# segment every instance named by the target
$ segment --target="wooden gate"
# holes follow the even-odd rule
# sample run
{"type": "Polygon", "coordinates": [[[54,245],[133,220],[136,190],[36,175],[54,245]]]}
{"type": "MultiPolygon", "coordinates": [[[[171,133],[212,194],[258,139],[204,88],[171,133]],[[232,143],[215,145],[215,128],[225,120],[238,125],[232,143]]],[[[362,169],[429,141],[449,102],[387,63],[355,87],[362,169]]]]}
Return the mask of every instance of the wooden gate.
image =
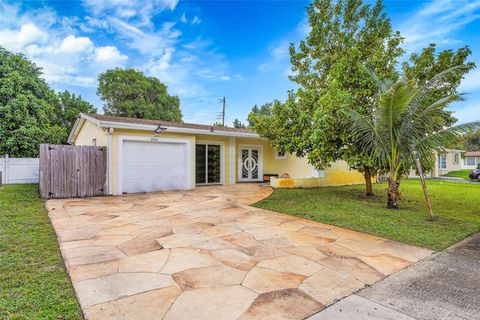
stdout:
{"type": "Polygon", "coordinates": [[[100,196],[108,194],[107,185],[107,156],[106,147],[58,145],[40,144],[40,163],[39,184],[40,194],[42,198],[62,198],[83,197],[100,196]]]}

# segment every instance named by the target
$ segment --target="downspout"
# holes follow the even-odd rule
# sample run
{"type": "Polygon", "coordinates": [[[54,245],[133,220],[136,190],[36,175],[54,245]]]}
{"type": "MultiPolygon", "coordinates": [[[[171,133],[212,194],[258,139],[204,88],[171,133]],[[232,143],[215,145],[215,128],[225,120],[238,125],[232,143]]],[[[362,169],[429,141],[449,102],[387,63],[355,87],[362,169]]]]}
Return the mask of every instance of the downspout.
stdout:
{"type": "Polygon", "coordinates": [[[114,129],[109,127],[108,136],[107,146],[108,150],[108,167],[107,171],[108,179],[108,194],[111,195],[113,194],[112,185],[113,185],[112,180],[112,173],[113,153],[112,149],[113,141],[113,133],[114,129]]]}

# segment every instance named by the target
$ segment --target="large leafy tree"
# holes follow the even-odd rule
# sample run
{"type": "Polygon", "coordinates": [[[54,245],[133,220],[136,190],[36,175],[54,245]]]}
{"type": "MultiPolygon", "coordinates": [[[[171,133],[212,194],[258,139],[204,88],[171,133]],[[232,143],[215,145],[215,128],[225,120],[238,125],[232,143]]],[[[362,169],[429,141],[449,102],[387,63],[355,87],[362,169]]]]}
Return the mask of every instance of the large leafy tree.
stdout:
{"type": "Polygon", "coordinates": [[[56,123],[56,114],[52,105],[55,99],[55,94],[41,77],[42,73],[40,68],[20,54],[14,54],[0,47],[0,154],[8,154],[14,157],[38,157],[40,143],[63,143],[68,129],[56,123]]]}
{"type": "Polygon", "coordinates": [[[352,167],[364,172],[366,184],[366,194],[373,194],[371,183],[371,174],[379,169],[371,159],[356,142],[348,125],[350,108],[367,117],[376,105],[376,97],[377,89],[367,70],[371,70],[380,76],[392,79],[397,79],[396,62],[403,52],[400,46],[402,39],[399,33],[393,30],[380,0],[372,5],[365,4],[360,0],[316,0],[307,8],[310,30],[308,36],[296,46],[291,45],[290,52],[293,74],[290,78],[300,86],[296,92],[290,92],[289,97],[285,103],[274,102],[270,107],[271,112],[269,120],[262,120],[262,115],[254,112],[249,119],[255,130],[264,136],[268,137],[277,149],[290,152],[300,156],[307,156],[310,163],[320,170],[337,160],[344,160],[352,167]]]}
{"type": "MultiPolygon", "coordinates": [[[[422,50],[419,54],[415,53],[411,54],[409,60],[402,63],[402,69],[405,78],[413,80],[417,86],[424,86],[428,81],[437,75],[449,69],[462,65],[462,68],[456,68],[456,72],[450,72],[442,79],[442,85],[434,88],[428,92],[428,97],[424,97],[430,102],[435,101],[442,97],[455,94],[458,94],[458,88],[465,75],[475,67],[475,62],[467,61],[471,54],[471,50],[468,46],[462,47],[457,50],[448,49],[437,52],[435,44],[431,44],[422,50]]],[[[450,126],[458,120],[453,116],[453,112],[448,110],[442,110],[442,117],[437,120],[439,122],[433,124],[437,130],[446,126],[450,126]]]]}
{"type": "Polygon", "coordinates": [[[458,66],[447,70],[426,81],[424,85],[419,85],[413,80],[406,80],[402,79],[396,82],[388,80],[377,80],[380,96],[378,104],[378,108],[374,108],[372,116],[366,116],[353,109],[350,110],[352,124],[351,128],[358,142],[365,151],[374,161],[377,166],[388,169],[387,208],[398,209],[400,178],[402,168],[412,168],[418,158],[423,162],[431,162],[435,151],[439,152],[459,135],[480,126],[480,121],[446,128],[437,128],[437,124],[444,122],[445,108],[451,103],[461,99],[461,95],[454,93],[444,95],[433,101],[431,94],[439,91],[444,85],[445,81],[455,74],[461,74],[469,66],[458,66]]]}
{"type": "MultiPolygon", "coordinates": [[[[66,90],[62,92],[57,93],[53,103],[55,114],[55,123],[63,127],[69,133],[79,113],[96,113],[96,108],[88,102],[82,99],[81,95],[76,95],[66,90]]],[[[66,136],[65,141],[66,143],[66,136]]]]}
{"type": "Polygon", "coordinates": [[[98,86],[97,93],[104,102],[104,110],[105,114],[138,118],[163,120],[170,121],[181,121],[182,117],[179,98],[168,94],[167,90],[167,86],[154,77],[148,77],[138,70],[132,69],[125,69],[115,68],[102,73],[98,77],[98,86]]]}

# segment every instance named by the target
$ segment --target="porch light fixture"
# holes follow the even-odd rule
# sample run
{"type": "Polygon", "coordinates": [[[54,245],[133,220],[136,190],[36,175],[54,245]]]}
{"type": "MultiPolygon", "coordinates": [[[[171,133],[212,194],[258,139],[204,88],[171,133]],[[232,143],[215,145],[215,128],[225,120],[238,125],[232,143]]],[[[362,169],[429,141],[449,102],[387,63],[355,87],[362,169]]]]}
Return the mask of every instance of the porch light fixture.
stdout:
{"type": "Polygon", "coordinates": [[[165,127],[160,126],[162,125],[158,125],[156,129],[154,131],[155,134],[159,134],[167,130],[167,128],[165,127]]]}

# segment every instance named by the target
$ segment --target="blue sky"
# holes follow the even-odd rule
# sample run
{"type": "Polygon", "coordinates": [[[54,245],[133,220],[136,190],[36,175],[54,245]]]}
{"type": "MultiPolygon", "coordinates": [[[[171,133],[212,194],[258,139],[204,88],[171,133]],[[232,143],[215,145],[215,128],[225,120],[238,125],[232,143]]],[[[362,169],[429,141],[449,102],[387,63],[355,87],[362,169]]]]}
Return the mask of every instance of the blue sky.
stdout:
{"type": "MultiPolygon", "coordinates": [[[[308,31],[305,9],[309,1],[226,1],[127,0],[41,1],[0,1],[0,45],[14,52],[21,52],[44,69],[44,78],[57,90],[68,90],[81,95],[102,113],[102,103],[96,95],[96,78],[99,73],[113,67],[134,67],[156,77],[169,86],[169,92],[179,96],[185,122],[213,123],[221,107],[216,101],[225,95],[227,102],[227,120],[230,124],[234,118],[245,120],[252,106],[276,99],[285,99],[288,90],[296,86],[288,80],[289,67],[288,44],[303,39],[308,31]]],[[[471,59],[480,67],[480,0],[446,0],[426,1],[386,0],[385,5],[394,27],[406,37],[404,48],[409,52],[418,52],[430,42],[438,43],[440,49],[453,48],[469,45],[473,52],[471,59]]],[[[461,122],[480,118],[480,68],[468,74],[460,90],[470,93],[465,101],[451,107],[461,122]]]]}

